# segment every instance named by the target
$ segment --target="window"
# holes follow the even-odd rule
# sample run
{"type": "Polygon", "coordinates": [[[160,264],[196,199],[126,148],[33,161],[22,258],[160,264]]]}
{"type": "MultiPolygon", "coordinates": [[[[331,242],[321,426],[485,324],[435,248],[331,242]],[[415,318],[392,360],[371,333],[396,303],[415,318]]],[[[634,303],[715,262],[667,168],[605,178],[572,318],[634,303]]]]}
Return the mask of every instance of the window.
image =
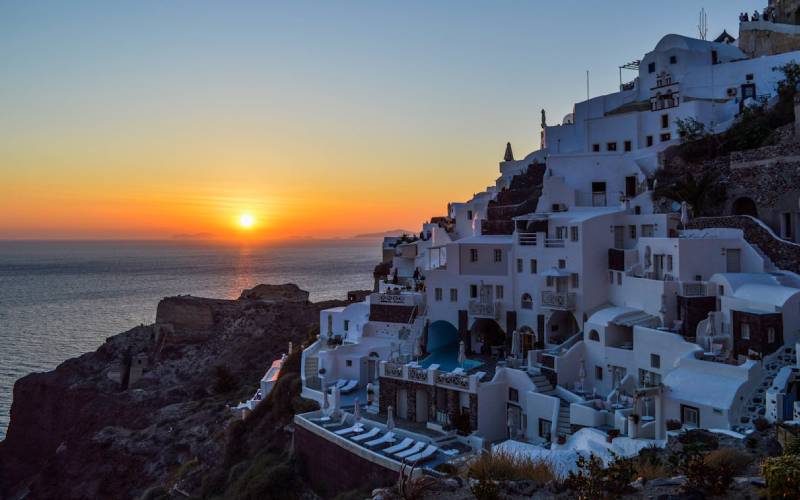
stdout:
{"type": "Polygon", "coordinates": [[[593,144],[592,148],[593,152],[600,152],[600,145],[599,143],[597,144],[593,144]]]}
{"type": "Polygon", "coordinates": [[[617,274],[617,285],[622,285],[622,274],[623,273],[619,272],[617,274]]]}
{"type": "Polygon", "coordinates": [[[348,359],[347,361],[346,359],[346,366],[348,367],[352,367],[352,360],[348,359]]]}
{"type": "Polygon", "coordinates": [[[603,368],[600,366],[595,366],[595,379],[599,381],[601,381],[603,378],[603,368]]]}
{"type": "Polygon", "coordinates": [[[519,394],[517,389],[513,388],[509,388],[508,391],[508,400],[512,402],[518,402],[519,400],[519,394]]]}
{"type": "Polygon", "coordinates": [[[344,330],[345,332],[349,331],[349,326],[350,320],[346,320],[348,319],[344,320],[344,330]]]}
{"type": "Polygon", "coordinates": [[[574,226],[570,227],[570,237],[571,241],[578,241],[579,237],[579,229],[577,226],[574,226]]]}
{"type": "Polygon", "coordinates": [[[661,116],[661,128],[668,128],[669,126],[669,116],[668,114],[664,114],[662,115],[661,116]]]}
{"type": "Polygon", "coordinates": [[[641,206],[638,205],[634,207],[634,214],[636,215],[640,215],[641,213],[641,206]]]}
{"type": "Polygon", "coordinates": [[[532,297],[529,293],[524,293],[521,298],[521,307],[524,309],[532,309],[533,303],[532,297]]]}
{"type": "Polygon", "coordinates": [[[495,294],[497,299],[503,299],[504,297],[504,287],[501,285],[496,285],[495,290],[495,294]]]}
{"type": "Polygon", "coordinates": [[[606,182],[592,182],[592,192],[595,193],[602,193],[606,192],[606,182]]]}
{"type": "Polygon", "coordinates": [[[677,62],[677,56],[673,55],[671,55],[669,60],[670,64],[676,64],[677,62]]]}
{"type": "Polygon", "coordinates": [[[333,316],[329,314],[328,316],[327,314],[327,331],[330,336],[332,334],[333,324],[333,316]]]}
{"type": "Polygon", "coordinates": [[[579,274],[577,273],[572,273],[571,276],[571,284],[572,288],[579,288],[579,274]]]}
{"type": "Polygon", "coordinates": [[[531,274],[535,274],[538,272],[537,267],[537,260],[535,259],[530,259],[530,272],[531,274]]]}
{"type": "Polygon", "coordinates": [[[453,302],[457,302],[458,300],[458,289],[455,288],[451,288],[450,291],[450,301],[453,302]]]}
{"type": "Polygon", "coordinates": [[[685,405],[681,405],[681,421],[685,426],[696,428],[700,426],[699,417],[699,410],[698,408],[685,405]]]}
{"type": "Polygon", "coordinates": [[[652,135],[648,135],[647,137],[646,135],[646,146],[649,147],[653,146],[654,143],[652,135]]]}
{"type": "Polygon", "coordinates": [[[589,338],[590,340],[599,342],[600,341],[599,334],[596,329],[592,329],[589,333],[589,338]]]}
{"type": "Polygon", "coordinates": [[[607,150],[608,151],[616,151],[617,149],[617,143],[615,142],[610,142],[606,144],[607,150]]]}
{"type": "Polygon", "coordinates": [[[559,259],[558,262],[558,266],[560,269],[564,269],[566,267],[566,263],[565,259],[559,259]]]}
{"type": "Polygon", "coordinates": [[[641,228],[641,236],[644,237],[653,237],[654,235],[654,225],[650,224],[643,224],[641,228]]]}
{"type": "Polygon", "coordinates": [[[538,426],[538,436],[543,439],[547,440],[551,440],[551,431],[552,425],[551,421],[544,419],[540,418],[538,426]]]}
{"type": "Polygon", "coordinates": [[[438,287],[434,289],[435,300],[437,301],[441,301],[443,297],[443,292],[442,288],[438,288],[438,287]]]}
{"type": "Polygon", "coordinates": [[[523,272],[523,260],[519,258],[516,260],[517,272],[519,273],[523,272]]]}
{"type": "Polygon", "coordinates": [[[667,271],[670,271],[670,273],[673,269],[673,256],[671,255],[667,255],[667,271]]]}
{"type": "Polygon", "coordinates": [[[776,335],[776,331],[774,327],[768,327],[767,330],[767,340],[768,344],[773,344],[775,341],[776,335]]]}
{"type": "Polygon", "coordinates": [[[664,133],[660,135],[660,141],[662,142],[666,142],[671,140],[671,134],[669,133],[664,133]]]}
{"type": "Polygon", "coordinates": [[[477,285],[473,285],[475,284],[471,285],[470,286],[470,298],[477,298],[478,294],[477,285]]]}
{"type": "Polygon", "coordinates": [[[624,151],[627,152],[633,151],[632,150],[632,142],[633,141],[628,140],[624,141],[624,151]]]}
{"type": "Polygon", "coordinates": [[[654,73],[656,70],[656,66],[655,62],[652,62],[648,64],[648,73],[654,73]]]}
{"type": "Polygon", "coordinates": [[[637,229],[636,225],[630,225],[629,228],[629,235],[631,239],[636,239],[637,235],[637,229]]]}
{"type": "Polygon", "coordinates": [[[467,215],[468,220],[472,220],[473,218],[473,212],[472,210],[468,210],[467,215]]]}
{"type": "Polygon", "coordinates": [[[494,262],[497,263],[502,262],[502,249],[494,249],[494,262]]]}
{"type": "Polygon", "coordinates": [[[744,340],[749,340],[750,338],[750,325],[747,323],[742,323],[741,326],[741,339],[744,340]]]}
{"type": "Polygon", "coordinates": [[[652,368],[660,369],[660,355],[651,353],[650,358],[650,364],[652,368]]]}
{"type": "Polygon", "coordinates": [[[470,251],[470,261],[473,262],[477,262],[478,260],[478,249],[475,248],[471,248],[470,251]]]}

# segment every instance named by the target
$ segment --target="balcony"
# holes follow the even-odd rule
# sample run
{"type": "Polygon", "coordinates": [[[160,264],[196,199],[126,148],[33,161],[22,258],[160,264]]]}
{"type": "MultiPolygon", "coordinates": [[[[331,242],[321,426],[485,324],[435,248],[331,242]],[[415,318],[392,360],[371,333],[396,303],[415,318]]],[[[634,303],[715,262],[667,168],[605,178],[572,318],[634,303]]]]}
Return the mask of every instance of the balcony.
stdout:
{"type": "Polygon", "coordinates": [[[537,242],[537,236],[535,232],[517,232],[518,241],[519,245],[524,246],[536,246],[537,242]]]}
{"type": "Polygon", "coordinates": [[[563,248],[565,245],[565,241],[562,239],[553,239],[547,238],[545,241],[545,247],[548,248],[563,248]]]}
{"type": "Polygon", "coordinates": [[[607,206],[607,195],[605,191],[601,192],[592,192],[592,206],[597,207],[603,206],[607,206]]]}
{"type": "Polygon", "coordinates": [[[608,249],[608,269],[616,271],[625,271],[625,254],[624,250],[613,248],[608,249]]]}
{"type": "Polygon", "coordinates": [[[709,288],[707,284],[703,282],[683,282],[681,285],[681,295],[685,297],[701,297],[713,295],[714,294],[709,293],[709,288]]]}
{"type": "Polygon", "coordinates": [[[491,318],[495,318],[495,312],[496,308],[494,302],[482,302],[475,300],[471,300],[468,304],[468,311],[470,315],[474,316],[491,318]]]}
{"type": "Polygon", "coordinates": [[[547,307],[551,309],[564,310],[574,310],[576,301],[576,294],[571,292],[561,292],[543,291],[541,297],[541,302],[543,307],[547,307]]]}

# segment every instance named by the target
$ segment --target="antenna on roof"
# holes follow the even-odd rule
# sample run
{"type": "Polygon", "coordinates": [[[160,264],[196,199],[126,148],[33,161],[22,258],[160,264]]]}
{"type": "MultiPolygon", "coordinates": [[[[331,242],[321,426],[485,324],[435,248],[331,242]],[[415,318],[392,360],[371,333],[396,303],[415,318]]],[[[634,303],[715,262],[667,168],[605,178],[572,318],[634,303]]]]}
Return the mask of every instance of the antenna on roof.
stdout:
{"type": "Polygon", "coordinates": [[[699,15],[699,21],[697,26],[700,40],[707,40],[708,26],[707,14],[704,8],[702,8],[699,15]]]}

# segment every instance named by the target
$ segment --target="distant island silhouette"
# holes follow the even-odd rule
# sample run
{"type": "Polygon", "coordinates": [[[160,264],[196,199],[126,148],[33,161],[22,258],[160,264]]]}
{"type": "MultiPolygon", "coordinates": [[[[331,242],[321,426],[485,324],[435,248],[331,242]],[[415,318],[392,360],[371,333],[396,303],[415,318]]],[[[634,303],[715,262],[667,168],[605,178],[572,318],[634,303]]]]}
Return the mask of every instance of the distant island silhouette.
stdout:
{"type": "Polygon", "coordinates": [[[412,235],[417,233],[413,231],[401,229],[394,229],[381,232],[369,233],[359,234],[354,236],[354,238],[374,238],[390,236],[400,236],[404,234],[412,235]]]}

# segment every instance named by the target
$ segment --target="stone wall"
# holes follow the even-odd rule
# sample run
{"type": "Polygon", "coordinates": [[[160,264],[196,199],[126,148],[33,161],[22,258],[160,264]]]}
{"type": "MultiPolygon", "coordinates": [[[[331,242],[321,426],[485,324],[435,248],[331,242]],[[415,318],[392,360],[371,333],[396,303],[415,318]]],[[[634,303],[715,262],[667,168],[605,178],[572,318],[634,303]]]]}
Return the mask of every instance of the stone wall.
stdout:
{"type": "Polygon", "coordinates": [[[757,57],[780,54],[798,50],[800,50],[800,34],[770,29],[772,23],[752,23],[753,29],[740,29],[739,47],[746,53],[752,57],[757,57]],[[759,26],[767,29],[757,29],[759,26]]]}
{"type": "Polygon", "coordinates": [[[324,498],[331,498],[340,493],[366,488],[375,488],[394,484],[398,479],[398,473],[358,456],[319,436],[297,425],[294,432],[294,449],[297,457],[302,466],[304,475],[315,492],[324,498]]]}
{"type": "Polygon", "coordinates": [[[692,220],[686,227],[690,229],[700,229],[721,227],[726,228],[734,228],[743,230],[745,239],[751,244],[757,246],[778,268],[800,274],[800,245],[785,241],[777,237],[751,217],[745,216],[728,216],[726,217],[705,217],[692,220]]]}
{"type": "MultiPolygon", "coordinates": [[[[422,390],[427,393],[428,403],[428,421],[435,421],[437,409],[452,415],[460,411],[459,392],[451,389],[408,381],[388,378],[381,378],[380,385],[379,410],[380,414],[386,415],[388,406],[393,406],[396,415],[396,409],[397,394],[400,389],[406,389],[407,397],[407,421],[416,422],[416,405],[417,391],[422,390]],[[446,408],[437,408],[437,401],[445,401],[446,408]]],[[[470,427],[474,430],[478,428],[478,400],[476,394],[469,394],[469,409],[470,427]]]]}

